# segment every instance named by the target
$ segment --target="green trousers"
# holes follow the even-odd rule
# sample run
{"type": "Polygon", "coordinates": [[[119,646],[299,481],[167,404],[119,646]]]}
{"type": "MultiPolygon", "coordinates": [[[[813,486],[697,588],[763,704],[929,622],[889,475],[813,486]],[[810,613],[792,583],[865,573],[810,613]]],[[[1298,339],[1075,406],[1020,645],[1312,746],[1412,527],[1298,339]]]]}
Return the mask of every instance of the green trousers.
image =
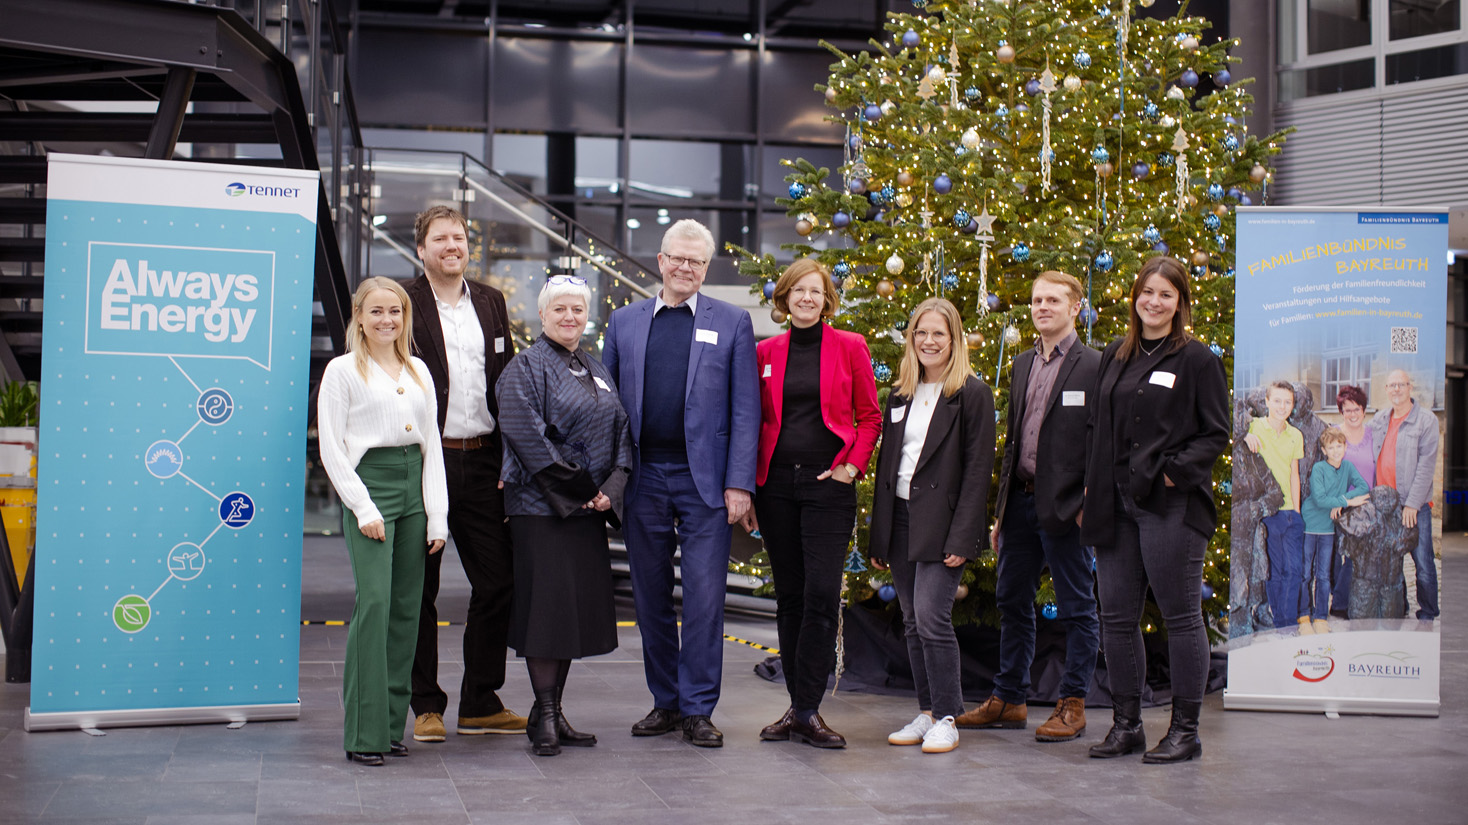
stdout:
{"type": "Polygon", "coordinates": [[[410,680],[416,645],[425,564],[427,518],[423,507],[421,482],[422,458],[418,445],[406,447],[374,448],[365,453],[356,470],[384,519],[386,541],[378,541],[362,535],[355,515],[347,508],[344,513],[344,530],[356,585],[356,600],[348,632],[344,679],[344,742],[347,752],[388,752],[390,742],[402,740],[411,695],[410,680]]]}

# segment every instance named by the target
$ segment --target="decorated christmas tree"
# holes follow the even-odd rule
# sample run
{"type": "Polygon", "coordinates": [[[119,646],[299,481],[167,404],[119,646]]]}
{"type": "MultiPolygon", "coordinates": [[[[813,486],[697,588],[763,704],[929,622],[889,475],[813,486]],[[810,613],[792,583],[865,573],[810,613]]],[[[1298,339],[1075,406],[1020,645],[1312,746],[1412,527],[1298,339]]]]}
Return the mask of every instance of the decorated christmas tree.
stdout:
{"type": "MultiPolygon", "coordinates": [[[[888,14],[890,41],[850,55],[827,45],[836,56],[827,84],[816,87],[847,132],[846,162],[837,171],[790,159],[788,211],[805,243],[786,245],[789,258],[743,254],[741,268],[766,294],[790,258],[814,254],[830,267],[844,301],[835,325],[867,336],[880,389],[889,387],[901,355],[901,335],[913,305],[934,294],[950,298],[964,316],[972,365],[995,389],[1002,436],[1012,356],[1035,340],[1027,306],[1032,278],[1043,270],[1058,269],[1080,278],[1088,293],[1081,314],[1081,337],[1099,348],[1125,330],[1128,289],[1141,262],[1156,254],[1173,254],[1192,268],[1194,334],[1228,362],[1233,339],[1233,206],[1262,201],[1283,134],[1259,137],[1249,132],[1247,81],[1229,76],[1231,40],[1203,43],[1207,20],[1183,15],[1162,19],[1142,15],[1152,0],[913,0],[914,12],[888,14]]],[[[1225,457],[1214,472],[1221,522],[1207,557],[1204,608],[1215,624],[1227,613],[1228,471],[1225,457]]],[[[995,556],[988,553],[970,566],[954,620],[997,622],[993,604],[995,556]]],[[[862,513],[847,570],[852,598],[868,598],[881,583],[860,565],[868,513],[862,513]]],[[[1039,601],[1054,600],[1047,582],[1039,601]]]]}

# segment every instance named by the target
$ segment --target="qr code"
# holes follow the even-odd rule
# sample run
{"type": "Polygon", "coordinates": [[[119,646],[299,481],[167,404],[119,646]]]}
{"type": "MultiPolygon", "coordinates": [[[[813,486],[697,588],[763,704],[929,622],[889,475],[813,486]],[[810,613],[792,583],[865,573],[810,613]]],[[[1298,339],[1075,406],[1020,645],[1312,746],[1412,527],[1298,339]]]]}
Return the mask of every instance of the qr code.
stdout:
{"type": "Polygon", "coordinates": [[[1390,352],[1394,354],[1400,353],[1415,354],[1418,350],[1418,327],[1391,327],[1391,336],[1390,352]]]}

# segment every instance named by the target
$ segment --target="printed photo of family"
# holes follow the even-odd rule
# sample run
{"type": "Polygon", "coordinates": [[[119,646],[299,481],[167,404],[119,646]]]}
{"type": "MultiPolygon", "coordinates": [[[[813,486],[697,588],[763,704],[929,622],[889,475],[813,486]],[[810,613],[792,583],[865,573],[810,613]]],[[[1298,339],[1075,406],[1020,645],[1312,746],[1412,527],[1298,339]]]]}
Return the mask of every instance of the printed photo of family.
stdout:
{"type": "Polygon", "coordinates": [[[1438,616],[1438,587],[1431,517],[1439,455],[1440,418],[1433,411],[1436,382],[1424,376],[1419,385],[1407,368],[1392,368],[1358,384],[1325,381],[1266,380],[1234,394],[1233,531],[1229,636],[1233,638],[1273,629],[1299,635],[1319,634],[1410,617],[1430,622],[1438,616]],[[1314,387],[1335,389],[1332,397],[1318,398],[1314,387]]]}

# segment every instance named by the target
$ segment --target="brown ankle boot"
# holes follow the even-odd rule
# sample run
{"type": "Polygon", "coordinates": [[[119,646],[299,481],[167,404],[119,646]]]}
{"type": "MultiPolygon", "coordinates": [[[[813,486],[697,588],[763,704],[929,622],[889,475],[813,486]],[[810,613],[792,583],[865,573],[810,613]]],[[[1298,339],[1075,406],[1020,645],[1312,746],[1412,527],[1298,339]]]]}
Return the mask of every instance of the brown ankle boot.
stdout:
{"type": "Polygon", "coordinates": [[[978,707],[965,712],[955,719],[956,727],[969,729],[982,728],[1013,729],[1024,729],[1027,725],[1027,708],[1025,704],[1010,704],[992,695],[978,707]]]}
{"type": "Polygon", "coordinates": [[[1044,742],[1068,741],[1077,738],[1083,734],[1086,728],[1084,699],[1080,697],[1066,697],[1061,699],[1049,719],[1036,730],[1036,740],[1044,742]]]}

